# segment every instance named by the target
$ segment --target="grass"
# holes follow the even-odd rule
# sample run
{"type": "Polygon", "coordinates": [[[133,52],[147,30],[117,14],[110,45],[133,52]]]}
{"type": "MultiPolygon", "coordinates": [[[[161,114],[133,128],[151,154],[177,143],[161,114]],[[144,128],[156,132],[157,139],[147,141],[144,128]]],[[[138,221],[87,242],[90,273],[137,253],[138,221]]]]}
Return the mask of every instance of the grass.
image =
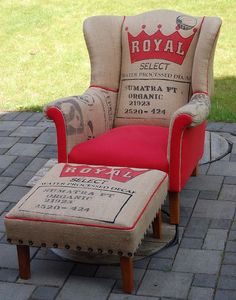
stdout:
{"type": "Polygon", "coordinates": [[[90,78],[90,64],[82,32],[82,24],[84,19],[89,16],[102,14],[121,15],[131,15],[154,9],[163,8],[173,9],[194,15],[218,15],[224,20],[216,52],[215,63],[215,95],[212,101],[212,110],[210,120],[236,122],[236,73],[235,69],[236,61],[236,26],[235,15],[236,5],[234,0],[186,0],[145,0],[128,1],[124,0],[117,1],[103,0],[18,0],[0,0],[0,43],[1,47],[0,64],[1,75],[0,86],[0,111],[21,110],[41,110],[45,104],[60,97],[82,93],[88,87],[90,78]]]}

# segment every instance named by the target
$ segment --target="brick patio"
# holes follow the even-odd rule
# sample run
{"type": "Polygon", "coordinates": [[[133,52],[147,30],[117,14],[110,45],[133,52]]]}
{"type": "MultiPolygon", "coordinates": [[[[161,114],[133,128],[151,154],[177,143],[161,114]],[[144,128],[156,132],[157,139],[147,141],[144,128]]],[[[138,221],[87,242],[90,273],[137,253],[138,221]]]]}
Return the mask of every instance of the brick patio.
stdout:
{"type": "Polygon", "coordinates": [[[179,244],[162,250],[156,254],[135,263],[135,290],[133,295],[122,294],[120,270],[118,266],[90,265],[64,260],[49,250],[35,248],[31,248],[31,260],[32,275],[31,279],[26,281],[19,279],[16,252],[16,247],[9,245],[6,241],[3,217],[30,188],[25,185],[48,160],[57,156],[54,125],[43,117],[43,113],[22,112],[0,113],[0,242],[0,298],[6,300],[11,299],[24,300],[28,299],[67,300],[79,299],[83,300],[90,299],[129,300],[186,299],[209,300],[236,299],[236,219],[235,215],[236,197],[236,124],[222,123],[208,123],[208,130],[217,132],[226,138],[232,145],[231,152],[220,160],[200,167],[200,176],[191,178],[182,192],[181,207],[180,240],[179,244]]]}

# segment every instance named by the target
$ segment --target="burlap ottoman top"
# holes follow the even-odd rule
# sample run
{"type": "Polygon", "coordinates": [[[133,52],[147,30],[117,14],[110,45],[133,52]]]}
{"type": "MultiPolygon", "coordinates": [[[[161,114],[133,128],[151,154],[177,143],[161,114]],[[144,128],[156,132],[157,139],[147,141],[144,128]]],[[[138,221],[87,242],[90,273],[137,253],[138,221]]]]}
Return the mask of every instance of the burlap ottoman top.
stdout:
{"type": "MultiPolygon", "coordinates": [[[[24,196],[6,216],[5,221],[8,238],[15,240],[20,238],[30,240],[38,241],[52,244],[56,242],[70,243],[75,249],[78,245],[78,239],[83,247],[96,247],[98,241],[94,242],[98,229],[107,235],[113,234],[107,242],[106,249],[110,247],[109,243],[114,239],[113,235],[118,231],[123,232],[119,237],[127,239],[126,231],[135,233],[131,240],[136,240],[132,247],[126,250],[134,251],[164,200],[167,192],[168,178],[166,173],[155,170],[116,167],[64,164],[56,164],[46,175],[28,194],[24,196]],[[81,241],[82,236],[85,241],[81,241]]],[[[123,248],[113,243],[113,248],[123,248]]],[[[106,243],[104,238],[102,242],[106,243]]]]}

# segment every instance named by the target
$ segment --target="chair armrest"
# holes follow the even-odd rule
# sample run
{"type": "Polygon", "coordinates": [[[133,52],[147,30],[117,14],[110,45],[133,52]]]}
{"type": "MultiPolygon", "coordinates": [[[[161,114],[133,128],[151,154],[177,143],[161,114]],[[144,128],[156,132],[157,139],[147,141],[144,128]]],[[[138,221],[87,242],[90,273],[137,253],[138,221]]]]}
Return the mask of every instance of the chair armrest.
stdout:
{"type": "Polygon", "coordinates": [[[97,136],[111,129],[113,124],[117,93],[100,88],[90,87],[82,96],[73,96],[59,99],[50,103],[44,108],[44,112],[47,117],[55,122],[57,134],[58,156],[58,162],[67,162],[69,152],[75,145],[97,136]]]}
{"type": "Polygon", "coordinates": [[[169,131],[168,150],[167,154],[169,163],[169,167],[170,191],[180,191],[203,155],[204,147],[205,129],[206,123],[205,121],[209,113],[210,107],[210,102],[209,98],[206,94],[198,93],[193,95],[189,103],[177,110],[172,117],[169,131]]]}
{"type": "Polygon", "coordinates": [[[203,93],[195,93],[193,95],[188,103],[177,110],[174,114],[172,118],[172,123],[177,116],[182,115],[187,115],[191,116],[192,120],[191,124],[189,124],[189,126],[194,127],[204,122],[207,118],[209,114],[211,105],[210,99],[207,94],[203,93]]]}

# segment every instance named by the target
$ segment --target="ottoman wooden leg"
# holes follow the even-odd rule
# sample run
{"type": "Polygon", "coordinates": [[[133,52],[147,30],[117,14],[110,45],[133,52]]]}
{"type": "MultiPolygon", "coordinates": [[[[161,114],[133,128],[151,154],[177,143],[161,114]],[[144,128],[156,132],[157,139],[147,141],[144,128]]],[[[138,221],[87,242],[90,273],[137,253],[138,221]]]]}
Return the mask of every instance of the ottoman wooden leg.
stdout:
{"type": "Polygon", "coordinates": [[[133,259],[130,257],[126,257],[122,256],[120,259],[120,264],[122,276],[123,288],[123,290],[126,294],[127,293],[131,294],[134,288],[133,268],[133,259]]]}
{"type": "Polygon", "coordinates": [[[31,274],[30,273],[30,253],[29,246],[23,245],[17,245],[18,262],[19,266],[19,274],[21,279],[29,279],[31,274]]]}
{"type": "Polygon", "coordinates": [[[175,225],[179,224],[180,216],[180,193],[178,192],[169,192],[169,199],[170,217],[170,224],[175,224],[175,225]]]}
{"type": "Polygon", "coordinates": [[[161,239],[162,235],[162,218],[161,209],[159,209],[159,211],[156,216],[156,217],[153,222],[152,224],[153,230],[153,236],[156,238],[161,239]]]}

